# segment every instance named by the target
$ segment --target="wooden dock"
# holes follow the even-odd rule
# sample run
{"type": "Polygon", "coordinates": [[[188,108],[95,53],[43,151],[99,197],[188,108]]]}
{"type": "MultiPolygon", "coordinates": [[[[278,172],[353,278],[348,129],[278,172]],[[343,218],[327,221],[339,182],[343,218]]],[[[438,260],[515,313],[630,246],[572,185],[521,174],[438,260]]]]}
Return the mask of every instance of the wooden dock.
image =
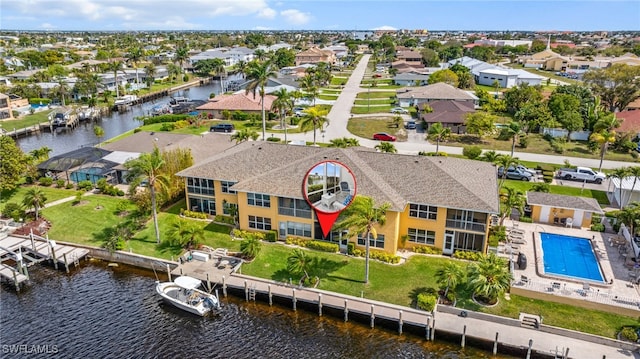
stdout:
{"type": "Polygon", "coordinates": [[[55,241],[32,234],[28,236],[16,236],[10,235],[4,238],[0,239],[0,278],[11,281],[19,291],[21,284],[29,279],[27,268],[31,265],[45,261],[51,262],[57,270],[61,265],[69,273],[71,265],[78,266],[80,260],[84,258],[89,254],[89,250],[66,245],[57,244],[55,241]]]}

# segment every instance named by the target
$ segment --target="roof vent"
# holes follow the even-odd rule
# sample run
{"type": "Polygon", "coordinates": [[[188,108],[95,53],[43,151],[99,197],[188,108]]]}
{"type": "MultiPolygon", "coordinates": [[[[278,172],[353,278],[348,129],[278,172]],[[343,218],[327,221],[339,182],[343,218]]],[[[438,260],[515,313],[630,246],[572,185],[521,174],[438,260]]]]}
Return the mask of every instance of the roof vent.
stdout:
{"type": "Polygon", "coordinates": [[[261,150],[262,148],[263,147],[258,147],[258,150],[261,150]]]}
{"type": "Polygon", "coordinates": [[[416,163],[416,164],[420,162],[417,160],[415,160],[414,163],[416,163]]]}

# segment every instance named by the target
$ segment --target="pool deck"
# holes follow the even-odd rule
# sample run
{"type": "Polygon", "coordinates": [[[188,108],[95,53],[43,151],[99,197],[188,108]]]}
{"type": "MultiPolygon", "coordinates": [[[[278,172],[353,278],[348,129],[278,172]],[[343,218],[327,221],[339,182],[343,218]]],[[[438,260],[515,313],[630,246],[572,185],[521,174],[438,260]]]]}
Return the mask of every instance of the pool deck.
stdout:
{"type": "MultiPolygon", "coordinates": [[[[640,269],[630,270],[624,266],[625,258],[618,253],[618,247],[611,245],[608,239],[616,234],[593,232],[585,229],[561,227],[556,225],[514,222],[507,220],[504,225],[511,227],[515,223],[518,229],[523,230],[526,244],[513,245],[518,248],[513,253],[513,260],[517,260],[517,252],[524,253],[527,259],[527,267],[523,270],[515,266],[513,286],[523,289],[577,300],[581,300],[624,308],[628,311],[636,311],[640,316],[640,293],[636,278],[640,275],[640,269]],[[551,233],[590,239],[601,268],[606,283],[597,283],[593,281],[585,281],[566,279],[556,276],[545,274],[543,261],[541,257],[539,233],[543,231],[551,233]]],[[[510,257],[509,251],[502,248],[498,250],[500,256],[510,257]]]]}

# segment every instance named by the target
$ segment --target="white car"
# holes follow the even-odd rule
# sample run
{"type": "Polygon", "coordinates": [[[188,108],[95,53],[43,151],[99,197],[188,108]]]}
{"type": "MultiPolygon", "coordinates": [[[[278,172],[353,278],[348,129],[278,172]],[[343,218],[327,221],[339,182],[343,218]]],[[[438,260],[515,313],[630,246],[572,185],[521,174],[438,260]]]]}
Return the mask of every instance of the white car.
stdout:
{"type": "Polygon", "coordinates": [[[393,107],[390,112],[396,114],[408,114],[409,112],[409,111],[401,107],[393,107]]]}

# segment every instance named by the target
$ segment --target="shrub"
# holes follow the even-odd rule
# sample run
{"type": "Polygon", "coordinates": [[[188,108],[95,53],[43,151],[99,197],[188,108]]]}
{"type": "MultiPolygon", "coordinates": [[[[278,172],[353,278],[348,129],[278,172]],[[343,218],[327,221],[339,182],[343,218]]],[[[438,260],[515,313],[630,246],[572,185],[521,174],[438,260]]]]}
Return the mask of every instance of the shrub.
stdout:
{"type": "Polygon", "coordinates": [[[176,127],[174,123],[163,123],[160,128],[160,131],[164,131],[166,132],[173,131],[176,127]]]}
{"type": "Polygon", "coordinates": [[[591,231],[598,232],[603,232],[605,231],[605,227],[604,224],[600,223],[595,223],[591,225],[591,231]]]}
{"type": "Polygon", "coordinates": [[[551,183],[553,181],[553,177],[551,176],[543,176],[543,181],[546,183],[551,183]]]}
{"type": "Polygon", "coordinates": [[[520,222],[527,223],[533,223],[533,221],[531,217],[523,216],[521,216],[519,220],[520,222]]]}
{"type": "Polygon", "coordinates": [[[117,203],[116,208],[116,212],[119,214],[127,212],[129,207],[129,202],[125,200],[121,200],[117,203]]]}
{"type": "Polygon", "coordinates": [[[208,217],[207,213],[193,211],[182,209],[181,208],[180,214],[185,217],[200,219],[207,219],[208,217]]]}
{"type": "Polygon", "coordinates": [[[453,255],[454,258],[463,259],[473,261],[477,261],[482,257],[482,253],[473,251],[455,251],[453,255]]]}
{"type": "Polygon", "coordinates": [[[432,254],[441,254],[442,250],[438,248],[429,246],[417,246],[412,249],[415,253],[432,254]]]}
{"type": "Polygon", "coordinates": [[[133,133],[137,133],[142,131],[142,129],[138,127],[139,128],[135,128],[133,131],[133,133]]]}
{"type": "Polygon", "coordinates": [[[269,242],[276,242],[277,238],[277,231],[273,230],[269,230],[265,235],[265,239],[269,242]]]}
{"type": "Polygon", "coordinates": [[[630,327],[625,327],[621,330],[620,334],[624,339],[635,342],[638,341],[638,336],[637,332],[634,328],[630,327]]]}
{"type": "Polygon", "coordinates": [[[80,190],[88,191],[93,189],[94,187],[92,182],[88,180],[84,180],[77,183],[77,188],[80,190]]]}
{"type": "Polygon", "coordinates": [[[267,141],[272,142],[280,142],[281,140],[280,138],[276,137],[269,137],[268,136],[267,141]]]}
{"type": "Polygon", "coordinates": [[[46,98],[29,98],[28,100],[29,104],[40,105],[40,104],[45,105],[49,105],[51,101],[50,99],[46,98]]]}
{"type": "Polygon", "coordinates": [[[66,184],[65,187],[67,189],[72,189],[74,187],[73,183],[70,182],[66,184]]]}
{"type": "Polygon", "coordinates": [[[347,254],[352,256],[355,248],[355,243],[351,242],[348,242],[347,245],[347,254]]]}
{"type": "Polygon", "coordinates": [[[544,175],[544,172],[551,172],[552,176],[554,174],[552,173],[556,170],[555,166],[554,166],[550,164],[538,164],[536,167],[537,170],[542,170],[544,175]]]}
{"type": "MultiPolygon", "coordinates": [[[[382,262],[395,264],[400,262],[400,257],[395,255],[389,254],[385,252],[379,251],[371,250],[369,254],[369,258],[382,261],[382,262]]],[[[364,257],[365,255],[365,251],[357,249],[353,249],[353,256],[364,257]]]]}
{"type": "Polygon", "coordinates": [[[189,117],[188,116],[187,114],[167,114],[158,116],[151,117],[147,117],[143,118],[143,123],[144,125],[148,125],[158,123],[167,123],[176,122],[181,120],[185,120],[189,117]]]}
{"type": "Polygon", "coordinates": [[[557,139],[553,139],[550,143],[551,147],[553,151],[559,154],[562,154],[564,151],[564,141],[559,140],[557,139]]]}
{"type": "Polygon", "coordinates": [[[238,238],[245,239],[255,238],[259,240],[264,240],[265,238],[265,233],[261,232],[254,232],[236,229],[235,228],[232,232],[233,236],[238,238]]]}
{"type": "Polygon", "coordinates": [[[424,293],[420,293],[417,297],[417,304],[418,308],[427,311],[432,312],[435,307],[437,299],[436,296],[424,293]]]}
{"type": "Polygon", "coordinates": [[[234,225],[235,223],[234,218],[230,216],[224,215],[217,215],[214,217],[214,221],[220,223],[222,223],[230,225],[234,225]]]}
{"type": "Polygon", "coordinates": [[[477,146],[466,146],[463,148],[463,152],[462,152],[464,156],[470,159],[476,159],[481,155],[482,151],[481,147],[477,146]]]}
{"type": "Polygon", "coordinates": [[[49,177],[40,177],[38,181],[41,186],[47,186],[47,187],[52,185],[53,183],[53,179],[49,177]]]}
{"type": "Polygon", "coordinates": [[[63,188],[65,185],[65,181],[63,179],[59,179],[55,181],[56,183],[56,187],[61,188],[63,188]]]}
{"type": "Polygon", "coordinates": [[[529,138],[526,136],[520,136],[519,141],[519,146],[522,148],[527,148],[529,143],[529,138]]]}
{"type": "Polygon", "coordinates": [[[612,218],[617,218],[620,212],[620,210],[611,210],[613,211],[609,211],[605,212],[605,217],[612,218]]]}
{"type": "Polygon", "coordinates": [[[339,250],[339,245],[335,243],[326,242],[322,241],[308,241],[306,244],[307,248],[308,248],[325,252],[334,253],[338,252],[339,250]]]}
{"type": "Polygon", "coordinates": [[[306,247],[308,242],[311,240],[307,239],[306,239],[298,237],[288,237],[285,239],[285,243],[291,245],[296,245],[302,247],[306,247]]]}
{"type": "Polygon", "coordinates": [[[6,204],[5,205],[2,211],[2,216],[4,217],[11,218],[15,221],[17,221],[21,218],[25,218],[25,212],[19,204],[11,202],[10,202],[6,204]]]}
{"type": "Polygon", "coordinates": [[[417,154],[424,156],[441,156],[445,157],[449,155],[448,154],[444,152],[437,152],[439,153],[433,152],[427,152],[421,151],[417,154]]]}

